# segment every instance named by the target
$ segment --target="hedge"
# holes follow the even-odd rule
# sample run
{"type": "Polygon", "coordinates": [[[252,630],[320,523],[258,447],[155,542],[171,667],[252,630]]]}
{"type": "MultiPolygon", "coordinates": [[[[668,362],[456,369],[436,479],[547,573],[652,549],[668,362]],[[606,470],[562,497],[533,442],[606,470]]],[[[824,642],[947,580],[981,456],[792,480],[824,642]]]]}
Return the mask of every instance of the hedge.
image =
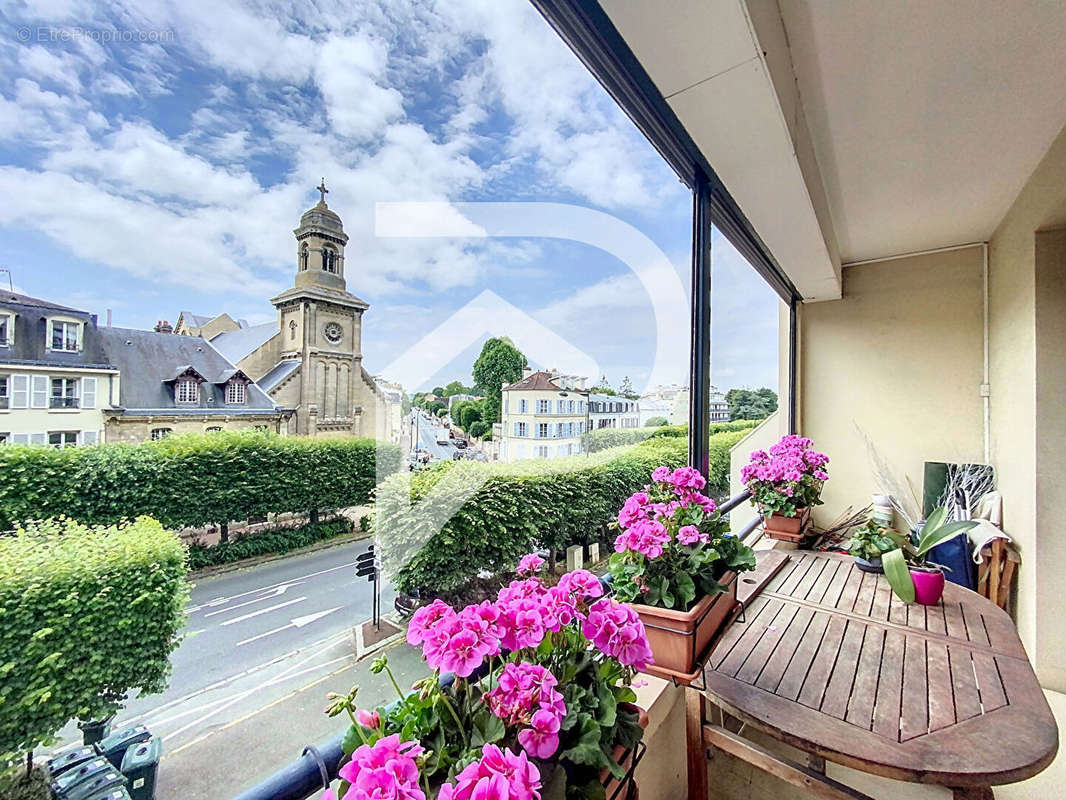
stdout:
{"type": "Polygon", "coordinates": [[[114,443],[88,447],[59,449],[25,445],[0,447],[0,523],[7,527],[19,521],[67,516],[88,524],[111,524],[140,515],[148,515],[173,528],[227,523],[267,514],[337,508],[367,503],[378,479],[399,469],[402,456],[399,447],[363,438],[313,439],[254,432],[219,432],[171,436],[159,441],[135,444],[114,443]]]}
{"type": "MultiPolygon", "coordinates": [[[[625,445],[634,445],[651,438],[664,437],[688,437],[688,425],[665,425],[631,429],[604,428],[588,432],[582,436],[582,447],[585,452],[594,452],[625,445]]],[[[710,423],[709,430],[710,435],[726,432],[746,431],[757,426],[761,420],[740,420],[710,423]]]]}
{"type": "Polygon", "coordinates": [[[194,570],[216,565],[229,563],[260,555],[284,553],[351,532],[354,527],[350,519],[343,518],[317,523],[310,523],[296,527],[275,529],[251,534],[212,546],[195,543],[189,546],[189,568],[194,570]]]}
{"type": "Polygon", "coordinates": [[[36,524],[0,539],[0,753],[23,752],[46,742],[72,718],[100,719],[114,712],[133,688],[145,695],[164,690],[169,670],[169,654],[177,645],[187,597],[185,551],[178,538],[153,519],[142,517],[130,523],[106,528],[91,528],[64,518],[36,524]]]}
{"type": "MultiPolygon", "coordinates": [[[[475,578],[479,572],[498,572],[512,567],[520,556],[537,548],[562,549],[569,545],[600,540],[626,498],[649,481],[651,471],[658,465],[680,466],[687,462],[687,440],[677,436],[656,437],[638,445],[559,459],[521,461],[508,464],[487,464],[468,461],[448,462],[422,472],[392,477],[378,489],[375,523],[378,545],[387,575],[394,575],[397,588],[404,593],[451,591],[475,578]]],[[[719,434],[711,438],[711,479],[708,492],[720,498],[729,488],[729,448],[746,434],[741,432],[719,434]]]]}

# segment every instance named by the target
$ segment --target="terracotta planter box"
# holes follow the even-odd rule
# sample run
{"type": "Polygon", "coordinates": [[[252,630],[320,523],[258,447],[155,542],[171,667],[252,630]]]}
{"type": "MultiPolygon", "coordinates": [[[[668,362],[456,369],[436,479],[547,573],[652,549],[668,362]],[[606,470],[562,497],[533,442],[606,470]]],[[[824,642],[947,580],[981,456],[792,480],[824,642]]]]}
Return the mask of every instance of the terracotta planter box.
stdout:
{"type": "Polygon", "coordinates": [[[765,530],[767,535],[773,539],[792,542],[801,542],[806,538],[810,520],[810,508],[799,509],[796,516],[790,517],[775,513],[765,517],[765,530]]]}
{"type": "Polygon", "coordinates": [[[656,666],[677,672],[687,674],[693,671],[699,658],[705,653],[711,641],[736,607],[736,572],[727,572],[718,582],[729,586],[727,592],[705,596],[693,608],[686,612],[637,604],[630,604],[643,623],[653,653],[656,666]]]}

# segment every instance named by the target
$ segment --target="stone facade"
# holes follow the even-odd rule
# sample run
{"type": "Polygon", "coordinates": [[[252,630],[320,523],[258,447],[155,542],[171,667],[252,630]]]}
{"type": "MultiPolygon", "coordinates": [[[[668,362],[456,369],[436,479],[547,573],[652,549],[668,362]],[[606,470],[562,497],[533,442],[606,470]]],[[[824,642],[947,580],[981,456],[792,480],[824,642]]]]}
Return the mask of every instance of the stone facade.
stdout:
{"type": "Polygon", "coordinates": [[[349,241],[340,217],[323,200],[302,215],[299,226],[294,230],[296,265],[294,285],[270,300],[277,312],[277,322],[252,327],[225,314],[209,319],[182,311],[175,333],[202,337],[264,389],[278,406],[294,411],[287,422],[288,434],[319,436],[361,435],[392,441],[396,427],[388,408],[388,396],[362,366],[361,319],[369,304],[347,291],[345,247],[349,241]]]}

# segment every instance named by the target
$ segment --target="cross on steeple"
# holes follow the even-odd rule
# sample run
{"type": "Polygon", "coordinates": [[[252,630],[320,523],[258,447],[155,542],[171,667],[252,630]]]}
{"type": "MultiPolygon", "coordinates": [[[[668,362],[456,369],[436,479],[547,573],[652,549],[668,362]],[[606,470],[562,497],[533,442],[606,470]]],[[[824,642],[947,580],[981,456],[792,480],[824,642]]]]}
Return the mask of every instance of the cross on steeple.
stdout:
{"type": "Polygon", "coordinates": [[[321,194],[321,202],[324,203],[325,201],[325,194],[327,194],[329,190],[325,187],[324,176],[321,181],[320,185],[315,187],[321,194]]]}

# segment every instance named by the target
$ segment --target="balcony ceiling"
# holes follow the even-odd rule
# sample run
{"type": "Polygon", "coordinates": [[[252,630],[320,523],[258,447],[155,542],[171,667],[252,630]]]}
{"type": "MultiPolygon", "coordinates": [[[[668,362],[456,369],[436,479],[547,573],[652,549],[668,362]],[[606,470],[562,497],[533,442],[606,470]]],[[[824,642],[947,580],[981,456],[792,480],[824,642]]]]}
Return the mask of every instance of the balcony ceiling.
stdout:
{"type": "Polygon", "coordinates": [[[840,295],[840,264],[988,239],[1066,120],[1066,4],[1057,0],[1001,0],[976,7],[947,0],[846,0],[671,0],[669,5],[633,0],[600,0],[603,8],[805,299],[829,299],[840,295]]]}

